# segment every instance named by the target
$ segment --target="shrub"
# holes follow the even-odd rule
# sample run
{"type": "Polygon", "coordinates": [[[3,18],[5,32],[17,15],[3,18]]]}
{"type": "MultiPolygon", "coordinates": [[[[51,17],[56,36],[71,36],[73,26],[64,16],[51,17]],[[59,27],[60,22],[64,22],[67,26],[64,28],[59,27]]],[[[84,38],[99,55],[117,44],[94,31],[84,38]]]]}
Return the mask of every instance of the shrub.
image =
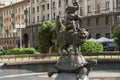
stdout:
{"type": "Polygon", "coordinates": [[[4,51],[3,50],[2,55],[11,55],[24,54],[32,54],[36,53],[36,50],[33,48],[21,48],[23,49],[17,48],[15,48],[10,50],[4,51]]]}
{"type": "Polygon", "coordinates": [[[120,25],[118,25],[113,32],[114,42],[115,40],[116,49],[120,51],[120,25]]]}
{"type": "Polygon", "coordinates": [[[103,45],[101,43],[97,42],[90,41],[86,41],[81,47],[81,52],[85,53],[92,52],[103,52],[103,45]]]}

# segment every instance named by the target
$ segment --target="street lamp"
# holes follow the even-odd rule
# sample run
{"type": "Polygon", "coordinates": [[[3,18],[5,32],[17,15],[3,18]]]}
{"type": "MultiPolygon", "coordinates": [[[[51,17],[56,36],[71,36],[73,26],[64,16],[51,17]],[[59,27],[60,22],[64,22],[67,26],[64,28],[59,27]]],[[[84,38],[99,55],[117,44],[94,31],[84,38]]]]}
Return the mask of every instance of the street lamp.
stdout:
{"type": "Polygon", "coordinates": [[[16,29],[13,29],[13,33],[14,41],[14,47],[16,47],[16,43],[15,38],[16,36],[15,35],[17,31],[16,29]]]}
{"type": "Polygon", "coordinates": [[[30,0],[30,2],[29,7],[30,5],[29,12],[29,24],[31,28],[30,29],[31,33],[30,36],[31,34],[30,39],[30,44],[31,42],[30,46],[32,46],[33,42],[33,38],[31,37],[33,37],[33,33],[32,22],[32,0],[30,0]]]}
{"type": "MultiPolygon", "coordinates": [[[[22,25],[21,22],[21,20],[19,25],[20,33],[20,48],[22,48],[22,28],[25,28],[25,25],[22,25]]],[[[25,20],[26,26],[27,24],[27,8],[30,6],[27,6],[27,7],[23,9],[25,17],[24,22],[25,20]]],[[[18,25],[17,24],[17,26],[18,26],[18,25]]]]}
{"type": "Polygon", "coordinates": [[[110,38],[112,38],[112,31],[115,25],[115,24],[114,20],[115,22],[114,14],[114,0],[112,0],[113,5],[112,10],[113,10],[112,13],[112,25],[110,27],[110,38]]]}

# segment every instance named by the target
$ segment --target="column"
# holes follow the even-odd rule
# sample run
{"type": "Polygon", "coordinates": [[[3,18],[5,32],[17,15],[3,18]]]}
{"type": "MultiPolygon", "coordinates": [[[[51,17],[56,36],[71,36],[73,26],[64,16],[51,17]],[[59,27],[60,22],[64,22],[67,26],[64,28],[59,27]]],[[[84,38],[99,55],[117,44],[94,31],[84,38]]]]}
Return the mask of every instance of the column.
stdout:
{"type": "Polygon", "coordinates": [[[59,0],[56,0],[56,15],[60,14],[59,13],[58,11],[60,10],[58,10],[59,0]]]}
{"type": "Polygon", "coordinates": [[[87,5],[88,7],[87,3],[87,0],[84,1],[85,9],[85,15],[86,17],[88,12],[87,5]]]}
{"type": "Polygon", "coordinates": [[[52,20],[52,0],[49,0],[49,20],[52,20]]]}
{"type": "Polygon", "coordinates": [[[113,11],[113,7],[114,3],[113,5],[113,0],[110,0],[110,11],[113,11]]]}
{"type": "Polygon", "coordinates": [[[32,25],[32,19],[33,21],[32,17],[33,19],[32,14],[32,0],[30,0],[30,5],[29,3],[30,7],[30,24],[29,22],[30,26],[30,32],[31,30],[30,35],[30,45],[32,48],[33,44],[33,37],[32,39],[33,34],[32,25]]]}
{"type": "Polygon", "coordinates": [[[72,4],[72,0],[68,0],[68,5],[71,6],[72,4]]]}
{"type": "Polygon", "coordinates": [[[96,8],[96,0],[93,0],[94,2],[93,10],[95,14],[96,8]]]}

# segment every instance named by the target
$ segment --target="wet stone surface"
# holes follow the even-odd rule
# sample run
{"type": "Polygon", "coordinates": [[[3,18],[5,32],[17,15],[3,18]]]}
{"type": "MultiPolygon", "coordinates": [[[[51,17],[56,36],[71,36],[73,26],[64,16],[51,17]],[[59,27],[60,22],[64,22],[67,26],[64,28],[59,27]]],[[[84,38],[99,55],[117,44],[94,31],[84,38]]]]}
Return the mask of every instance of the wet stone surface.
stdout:
{"type": "MultiPolygon", "coordinates": [[[[101,77],[103,78],[91,78],[88,80],[120,80],[120,77],[112,78],[105,78],[101,77]]],[[[39,80],[56,80],[53,78],[42,78],[40,79],[36,79],[39,80]]]]}

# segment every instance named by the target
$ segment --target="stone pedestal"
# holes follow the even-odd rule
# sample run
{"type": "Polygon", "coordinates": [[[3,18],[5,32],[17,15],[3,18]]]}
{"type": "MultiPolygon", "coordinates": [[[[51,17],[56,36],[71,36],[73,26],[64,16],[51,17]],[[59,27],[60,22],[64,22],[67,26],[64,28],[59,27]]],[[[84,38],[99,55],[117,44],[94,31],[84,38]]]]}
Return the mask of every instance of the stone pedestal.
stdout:
{"type": "Polygon", "coordinates": [[[58,73],[58,76],[54,79],[57,80],[88,80],[86,77],[88,76],[90,69],[91,71],[92,65],[93,67],[96,63],[96,60],[92,60],[86,61],[83,56],[79,54],[80,55],[65,55],[60,57],[55,65],[55,68],[52,68],[54,69],[48,72],[48,76],[51,77],[54,73],[58,73]]]}
{"type": "Polygon", "coordinates": [[[75,73],[59,73],[55,79],[56,80],[89,80],[87,76],[83,79],[77,79],[77,74],[75,73]]]}
{"type": "Polygon", "coordinates": [[[75,73],[59,73],[55,79],[56,80],[77,80],[77,74],[75,73]]]}

